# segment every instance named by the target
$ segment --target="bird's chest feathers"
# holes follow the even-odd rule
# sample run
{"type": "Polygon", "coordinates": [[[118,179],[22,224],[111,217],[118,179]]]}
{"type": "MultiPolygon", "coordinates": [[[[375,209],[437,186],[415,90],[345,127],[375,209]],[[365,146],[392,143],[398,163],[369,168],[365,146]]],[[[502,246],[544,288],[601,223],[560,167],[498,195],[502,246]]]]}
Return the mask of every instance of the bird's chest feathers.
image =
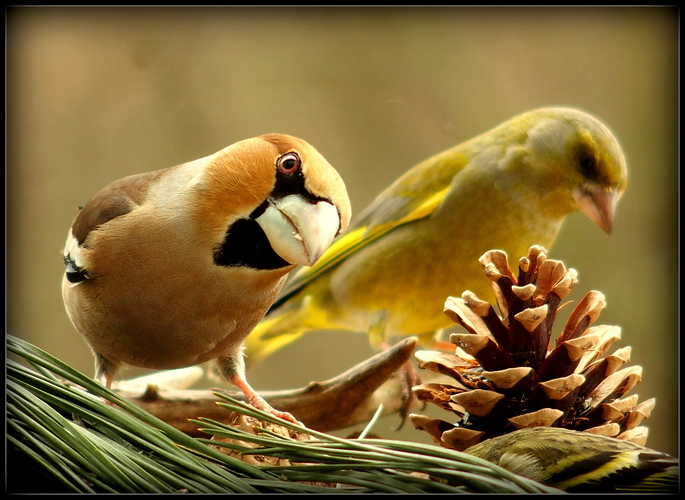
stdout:
{"type": "Polygon", "coordinates": [[[84,300],[93,304],[122,338],[136,337],[154,345],[162,339],[172,345],[177,342],[180,349],[197,350],[198,354],[211,351],[229,336],[233,348],[237,348],[264,314],[280,289],[287,270],[261,271],[240,267],[225,267],[214,264],[211,245],[203,243],[190,231],[179,231],[174,224],[150,226],[148,218],[126,220],[122,217],[110,224],[106,232],[94,232],[83,251],[84,258],[94,278],[78,285],[77,293],[82,294],[84,300]],[[89,259],[89,251],[97,254],[99,259],[89,259]]]}

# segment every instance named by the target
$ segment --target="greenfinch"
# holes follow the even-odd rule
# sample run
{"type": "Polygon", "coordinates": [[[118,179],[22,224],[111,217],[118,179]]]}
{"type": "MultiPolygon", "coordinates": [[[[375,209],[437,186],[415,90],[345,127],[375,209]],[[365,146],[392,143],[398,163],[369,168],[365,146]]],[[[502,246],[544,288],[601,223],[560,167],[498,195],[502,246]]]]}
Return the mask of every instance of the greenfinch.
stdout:
{"type": "Polygon", "coordinates": [[[180,368],[215,359],[219,373],[241,390],[253,406],[295,422],[293,415],[275,410],[247,384],[241,344],[275,300],[289,272],[298,264],[311,265],[321,256],[336,235],[347,227],[350,216],[350,203],[343,180],[319,152],[302,139],[282,134],[269,134],[238,142],[212,155],[173,167],[126,177],[107,185],[82,208],[69,230],[64,252],[63,298],[69,318],[91,348],[96,358],[96,374],[109,387],[123,364],[154,369],[180,368]]]}
{"type": "Polygon", "coordinates": [[[246,341],[247,364],[254,364],[310,330],[337,329],[368,332],[373,347],[383,346],[391,335],[417,335],[424,344],[431,345],[436,332],[452,323],[442,310],[445,299],[467,289],[486,299],[492,293],[478,260],[483,253],[496,247],[511,255],[525,255],[532,244],[550,248],[566,216],[580,209],[608,235],[612,229],[616,205],[627,184],[626,162],[619,143],[607,127],[591,115],[572,108],[539,108],[515,117],[485,133],[419,163],[382,191],[312,268],[301,268],[284,287],[279,298],[246,341]]]}
{"type": "Polygon", "coordinates": [[[542,426],[523,429],[489,439],[469,448],[465,452],[493,463],[517,474],[569,492],[584,493],[616,492],[633,493],[676,493],[679,485],[679,460],[674,457],[625,440],[592,433],[560,428],[542,426]]]}

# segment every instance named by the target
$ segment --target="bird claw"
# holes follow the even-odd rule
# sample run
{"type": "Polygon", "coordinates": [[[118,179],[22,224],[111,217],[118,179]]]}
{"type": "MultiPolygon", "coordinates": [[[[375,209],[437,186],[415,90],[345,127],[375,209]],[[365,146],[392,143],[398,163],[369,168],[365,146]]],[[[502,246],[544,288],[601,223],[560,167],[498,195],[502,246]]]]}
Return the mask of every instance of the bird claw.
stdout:
{"type": "Polygon", "coordinates": [[[421,383],[421,379],[413,364],[409,360],[399,371],[400,382],[402,393],[403,402],[400,408],[399,413],[401,420],[398,426],[392,430],[400,431],[407,419],[410,410],[416,400],[412,388],[421,383]]]}
{"type": "Polygon", "coordinates": [[[297,425],[304,427],[304,424],[296,419],[291,413],[277,410],[270,405],[259,395],[255,394],[254,397],[249,397],[249,403],[255,408],[266,412],[279,418],[297,425]]]}
{"type": "Polygon", "coordinates": [[[277,417],[295,424],[304,427],[304,424],[296,419],[291,413],[287,412],[279,411],[271,408],[271,412],[270,410],[264,410],[270,413],[277,417]]]}
{"type": "Polygon", "coordinates": [[[304,424],[299,421],[290,413],[277,410],[267,403],[266,400],[254,391],[244,378],[236,374],[231,377],[231,382],[242,391],[247,399],[249,404],[255,408],[264,411],[277,417],[300,426],[304,427],[304,424]]]}

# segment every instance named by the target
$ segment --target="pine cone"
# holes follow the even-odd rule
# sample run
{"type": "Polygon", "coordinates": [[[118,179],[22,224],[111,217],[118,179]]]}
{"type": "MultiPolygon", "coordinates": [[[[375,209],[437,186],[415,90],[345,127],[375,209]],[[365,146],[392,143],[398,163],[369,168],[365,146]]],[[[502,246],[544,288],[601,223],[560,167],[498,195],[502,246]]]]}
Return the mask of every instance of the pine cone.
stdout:
{"type": "Polygon", "coordinates": [[[460,298],[448,297],[445,303],[445,313],[469,332],[452,334],[449,341],[457,345],[457,354],[429,351],[417,351],[419,366],[451,377],[455,382],[424,384],[412,388],[420,400],[433,403],[457,415],[459,419],[456,424],[415,414],[409,416],[416,427],[428,432],[438,444],[452,449],[463,450],[484,440],[524,428],[540,426],[559,427],[614,437],[645,445],[648,429],[638,426],[643,419],[648,417],[655,402],[653,398],[638,404],[637,395],[624,397],[641,378],[641,366],[618,368],[629,360],[630,347],[621,348],[609,355],[605,355],[612,344],[621,338],[618,326],[591,326],[606,305],[603,294],[597,291],[589,291],[572,312],[553,346],[550,341],[554,322],[562,301],[577,283],[577,271],[566,268],[561,261],[546,259],[547,252],[542,246],[532,246],[527,257],[520,259],[517,278],[509,268],[506,254],[498,249],[487,252],[479,259],[491,282],[501,316],[496,313],[493,306],[466,290],[460,298]]]}

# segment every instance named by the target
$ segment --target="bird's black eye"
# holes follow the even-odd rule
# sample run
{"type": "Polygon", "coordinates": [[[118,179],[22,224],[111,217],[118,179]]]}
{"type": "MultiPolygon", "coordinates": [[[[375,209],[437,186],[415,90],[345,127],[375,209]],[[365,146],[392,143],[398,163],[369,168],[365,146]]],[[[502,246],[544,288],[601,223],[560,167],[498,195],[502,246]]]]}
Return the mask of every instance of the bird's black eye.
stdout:
{"type": "Polygon", "coordinates": [[[589,152],[585,150],[581,150],[578,154],[577,158],[578,164],[582,174],[587,178],[594,179],[597,175],[597,164],[595,158],[589,152]]]}
{"type": "Polygon", "coordinates": [[[291,174],[295,172],[299,169],[301,165],[301,161],[298,155],[294,152],[290,152],[283,155],[277,160],[276,165],[279,172],[286,174],[291,174]]]}

